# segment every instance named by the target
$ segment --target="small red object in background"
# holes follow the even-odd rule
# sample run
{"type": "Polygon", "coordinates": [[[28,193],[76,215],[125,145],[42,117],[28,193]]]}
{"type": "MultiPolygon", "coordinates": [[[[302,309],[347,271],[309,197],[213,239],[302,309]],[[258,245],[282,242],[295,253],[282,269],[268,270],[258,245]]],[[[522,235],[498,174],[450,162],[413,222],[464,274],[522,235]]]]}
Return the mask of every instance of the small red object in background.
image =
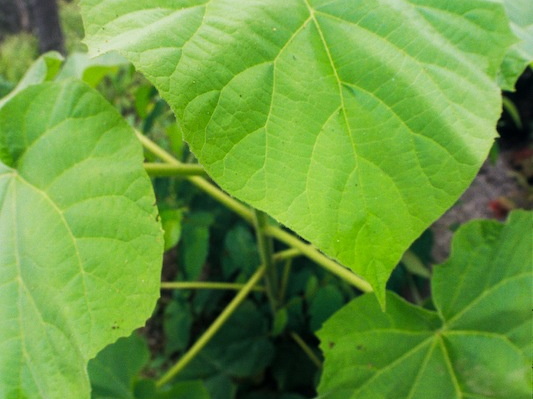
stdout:
{"type": "Polygon", "coordinates": [[[499,219],[505,219],[510,211],[514,209],[516,205],[512,201],[507,198],[503,197],[499,197],[499,198],[489,201],[488,205],[489,209],[493,212],[494,216],[499,219]]]}

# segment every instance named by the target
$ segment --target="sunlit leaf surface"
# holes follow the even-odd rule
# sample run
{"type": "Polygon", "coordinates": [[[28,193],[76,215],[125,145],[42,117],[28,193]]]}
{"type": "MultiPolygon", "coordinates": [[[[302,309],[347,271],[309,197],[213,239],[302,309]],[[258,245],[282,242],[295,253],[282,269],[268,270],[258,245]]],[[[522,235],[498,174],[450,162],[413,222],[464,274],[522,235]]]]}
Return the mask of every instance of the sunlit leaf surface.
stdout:
{"type": "Polygon", "coordinates": [[[189,146],[212,177],[229,193],[269,214],[372,283],[383,304],[385,281],[405,250],[440,214],[453,204],[470,183],[491,147],[501,107],[497,76],[508,47],[515,42],[503,5],[489,0],[450,1],[434,0],[249,0],[242,2],[231,0],[83,0],[82,7],[89,46],[95,54],[117,49],[153,82],[175,111],[189,146]]]}
{"type": "Polygon", "coordinates": [[[89,398],[89,384],[86,369],[87,361],[105,346],[142,325],[150,315],[158,297],[163,240],[150,182],[142,167],[142,150],[132,131],[117,112],[97,93],[84,84],[68,81],[62,84],[47,83],[30,87],[14,96],[0,111],[0,398],[89,398]]]}
{"type": "Polygon", "coordinates": [[[394,294],[388,293],[387,313],[382,313],[375,298],[369,294],[353,301],[334,315],[319,333],[326,360],[319,391],[322,398],[335,399],[448,399],[471,398],[527,399],[531,397],[532,324],[531,315],[533,300],[531,295],[533,243],[530,236],[533,214],[520,211],[513,214],[507,225],[491,221],[475,221],[461,228],[454,239],[452,256],[448,262],[436,268],[432,283],[433,298],[437,311],[429,311],[409,304],[394,294]]]}

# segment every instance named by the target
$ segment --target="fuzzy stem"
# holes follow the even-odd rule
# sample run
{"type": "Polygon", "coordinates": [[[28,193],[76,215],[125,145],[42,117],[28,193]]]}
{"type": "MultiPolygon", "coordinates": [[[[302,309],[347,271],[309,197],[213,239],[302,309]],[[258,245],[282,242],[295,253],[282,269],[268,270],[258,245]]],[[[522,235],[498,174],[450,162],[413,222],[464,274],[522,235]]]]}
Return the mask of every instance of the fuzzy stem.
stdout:
{"type": "Polygon", "coordinates": [[[205,175],[205,170],[201,165],[195,164],[188,164],[176,165],[165,163],[144,163],[144,169],[149,175],[153,177],[176,176],[186,176],[205,175]]]}
{"type": "MultiPolygon", "coordinates": [[[[188,176],[187,180],[200,189],[236,213],[248,222],[252,224],[254,219],[252,211],[246,206],[231,197],[205,179],[199,176],[188,176]]],[[[180,166],[185,165],[140,132],[135,132],[144,147],[165,162],[171,165],[180,166]]]]}
{"type": "Polygon", "coordinates": [[[265,234],[265,230],[268,226],[268,218],[266,214],[258,210],[254,210],[254,223],[261,262],[266,267],[265,280],[266,291],[274,315],[278,307],[278,300],[279,282],[277,270],[277,266],[274,262],[272,257],[273,251],[273,245],[272,238],[265,234]]]}
{"type": "MultiPolygon", "coordinates": [[[[160,288],[163,289],[183,289],[198,290],[203,289],[226,290],[239,290],[243,288],[244,284],[235,283],[213,282],[197,281],[199,282],[192,281],[190,282],[162,282],[160,288]]],[[[266,288],[262,287],[255,287],[251,290],[264,292],[266,288]]]]}
{"type": "Polygon", "coordinates": [[[369,283],[349,270],[319,252],[316,248],[309,244],[307,244],[290,234],[276,227],[268,226],[266,229],[266,233],[290,246],[298,249],[306,256],[327,270],[341,278],[345,281],[353,285],[364,292],[371,292],[372,288],[369,283]]]}
{"type": "Polygon", "coordinates": [[[194,344],[179,360],[176,364],[172,367],[156,382],[156,386],[160,387],[167,383],[171,380],[190,363],[208,343],[220,329],[252,290],[263,276],[265,272],[265,265],[258,267],[258,269],[217,318],[194,344]]]}
{"type": "Polygon", "coordinates": [[[218,201],[237,214],[247,221],[248,223],[253,224],[253,213],[250,208],[244,205],[240,202],[231,197],[225,193],[217,187],[209,182],[203,178],[198,176],[192,176],[187,178],[187,180],[203,191],[208,194],[213,198],[218,201]]]}
{"type": "MultiPolygon", "coordinates": [[[[265,273],[266,267],[262,264],[250,279],[242,287],[234,298],[226,307],[223,311],[189,350],[181,357],[179,361],[160,378],[156,383],[158,387],[167,383],[189,364],[207,344],[230,317],[250,292],[256,289],[256,285],[265,273]]],[[[298,254],[298,251],[292,249],[276,252],[272,257],[275,262],[292,258],[298,254]]]]}
{"type": "Polygon", "coordinates": [[[279,295],[279,303],[284,303],[289,280],[292,266],[292,259],[287,259],[284,266],[282,275],[281,279],[279,295]]]}
{"type": "Polygon", "coordinates": [[[412,251],[408,249],[403,255],[401,261],[405,266],[409,272],[428,279],[431,278],[431,273],[424,265],[420,258],[412,251]]]}
{"type": "Polygon", "coordinates": [[[321,361],[303,339],[295,332],[290,332],[290,334],[291,338],[295,341],[302,350],[309,358],[319,369],[322,368],[322,363],[321,361]]]}

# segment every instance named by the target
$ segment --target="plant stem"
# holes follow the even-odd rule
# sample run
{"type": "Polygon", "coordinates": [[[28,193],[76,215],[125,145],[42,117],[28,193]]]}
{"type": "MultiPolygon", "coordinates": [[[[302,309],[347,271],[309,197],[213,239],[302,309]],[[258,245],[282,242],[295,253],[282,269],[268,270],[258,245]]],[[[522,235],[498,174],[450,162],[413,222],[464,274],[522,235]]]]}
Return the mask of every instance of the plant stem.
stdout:
{"type": "Polygon", "coordinates": [[[186,176],[205,175],[205,170],[201,165],[195,164],[187,164],[177,165],[166,163],[144,163],[144,168],[149,175],[154,177],[173,176],[186,176]]]}
{"type": "MultiPolygon", "coordinates": [[[[252,225],[254,219],[252,211],[246,206],[231,197],[202,177],[196,176],[188,176],[187,179],[188,180],[197,187],[236,213],[252,225]]],[[[185,165],[140,132],[135,132],[144,147],[165,162],[171,165],[185,165]]]]}
{"type": "Polygon", "coordinates": [[[409,272],[428,279],[431,278],[431,272],[425,267],[423,263],[417,255],[413,251],[409,250],[403,254],[401,261],[409,272]]]}
{"type": "MultiPolygon", "coordinates": [[[[233,283],[216,282],[194,281],[189,282],[162,282],[160,289],[189,289],[193,290],[200,289],[231,290],[239,290],[243,288],[245,284],[233,283]]],[[[255,287],[251,290],[264,292],[266,288],[262,287],[255,287]]]]}
{"type": "Polygon", "coordinates": [[[274,253],[273,258],[276,262],[284,260],[289,260],[302,255],[301,251],[295,248],[291,248],[285,250],[274,253]]]}
{"type": "Polygon", "coordinates": [[[213,198],[221,203],[234,212],[240,216],[249,223],[253,224],[254,216],[253,218],[253,213],[250,208],[244,205],[240,202],[231,197],[225,193],[217,187],[209,182],[203,178],[198,176],[191,176],[186,179],[203,191],[208,194],[213,198]]]}
{"type": "Polygon", "coordinates": [[[322,368],[322,363],[321,361],[303,339],[295,332],[290,332],[291,337],[298,345],[309,358],[319,369],[322,368]]]}
{"type": "MultiPolygon", "coordinates": [[[[321,266],[364,292],[372,292],[370,284],[363,279],[321,253],[317,249],[278,227],[272,226],[267,226],[266,233],[272,237],[277,239],[294,248],[298,249],[303,254],[321,266]]],[[[239,215],[252,225],[254,221],[253,212],[246,206],[228,195],[214,185],[203,178],[198,176],[189,176],[187,178],[190,182],[239,215]]],[[[177,165],[183,164],[170,154],[156,144],[145,136],[138,132],[136,132],[139,139],[145,148],[164,161],[170,164],[177,165]]]]}
{"type": "Polygon", "coordinates": [[[252,290],[263,276],[266,268],[263,264],[258,269],[217,318],[187,352],[179,360],[176,364],[172,367],[156,382],[156,386],[159,387],[167,383],[189,364],[189,363],[207,344],[219,330],[252,290]]]}
{"type": "Polygon", "coordinates": [[[258,210],[254,210],[254,223],[261,262],[266,267],[265,280],[266,291],[274,315],[278,307],[278,302],[279,282],[277,270],[277,266],[274,262],[272,257],[273,251],[273,245],[272,238],[266,235],[265,231],[268,226],[268,218],[266,214],[258,210]]]}
{"type": "MultiPolygon", "coordinates": [[[[162,282],[160,288],[163,289],[215,289],[238,290],[242,289],[246,284],[220,282],[198,281],[181,281],[179,282],[162,282]]],[[[298,249],[291,248],[291,249],[284,250],[273,254],[272,259],[276,262],[284,260],[288,262],[293,258],[302,254],[298,249]]],[[[263,287],[255,287],[251,290],[256,291],[264,292],[267,290],[263,287]]]]}
{"type": "Polygon", "coordinates": [[[406,277],[410,292],[411,292],[414,303],[418,305],[421,305],[423,301],[422,297],[417,287],[413,277],[411,273],[407,273],[407,277],[406,277]]]}
{"type": "MultiPolygon", "coordinates": [[[[242,286],[237,294],[218,317],[195,343],[184,356],[156,382],[156,386],[160,387],[168,382],[189,364],[207,344],[230,317],[250,292],[256,289],[256,285],[265,273],[266,267],[262,264],[248,281],[242,286]]],[[[293,249],[283,250],[272,255],[274,261],[290,259],[300,254],[298,250],[293,249]]]]}
{"type": "Polygon", "coordinates": [[[288,285],[288,283],[292,266],[292,259],[287,259],[284,266],[282,275],[281,280],[279,295],[279,303],[284,303],[286,292],[288,285]]]}
{"type": "Polygon", "coordinates": [[[307,244],[290,234],[277,227],[269,226],[265,229],[267,234],[285,243],[290,246],[298,249],[306,256],[321,266],[364,292],[371,292],[372,288],[369,283],[346,268],[322,254],[315,248],[311,245],[307,244]]]}
{"type": "Polygon", "coordinates": [[[136,130],[135,132],[138,139],[145,148],[152,153],[167,163],[172,164],[182,164],[182,163],[150,139],[144,135],[140,132],[136,130]]]}

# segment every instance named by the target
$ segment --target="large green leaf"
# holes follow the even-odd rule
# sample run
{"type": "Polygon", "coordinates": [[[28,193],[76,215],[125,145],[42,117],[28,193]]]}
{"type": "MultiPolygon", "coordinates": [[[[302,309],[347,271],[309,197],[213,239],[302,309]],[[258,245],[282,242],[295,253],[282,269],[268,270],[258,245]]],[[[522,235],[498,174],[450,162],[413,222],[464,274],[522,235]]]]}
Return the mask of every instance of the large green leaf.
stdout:
{"type": "Polygon", "coordinates": [[[470,183],[491,147],[501,107],[497,76],[508,46],[515,42],[503,5],[491,0],[469,0],[448,2],[440,0],[248,0],[244,3],[233,0],[83,0],[82,7],[89,46],[95,54],[117,49],[154,83],[177,114],[186,141],[209,173],[227,192],[265,211],[368,280],[376,288],[383,303],[385,282],[402,254],[420,233],[452,204],[470,183]]]}
{"type": "Polygon", "coordinates": [[[505,225],[491,221],[475,221],[461,228],[454,239],[452,256],[448,262],[436,268],[432,283],[433,297],[437,312],[429,311],[409,304],[392,293],[388,293],[388,310],[383,314],[376,300],[372,295],[366,295],[352,302],[334,315],[319,333],[326,360],[319,391],[324,398],[337,399],[403,399],[477,398],[526,399],[531,397],[530,363],[532,359],[532,328],[531,311],[533,300],[531,295],[533,243],[531,239],[532,214],[520,211],[512,214],[509,222],[505,225]]]}
{"type": "Polygon", "coordinates": [[[142,167],[142,150],[132,131],[117,112],[97,93],[82,83],[67,81],[61,84],[49,83],[32,86],[17,94],[0,111],[0,398],[89,398],[89,386],[85,364],[103,347],[143,324],[150,315],[158,295],[163,240],[150,183],[142,167]]]}

